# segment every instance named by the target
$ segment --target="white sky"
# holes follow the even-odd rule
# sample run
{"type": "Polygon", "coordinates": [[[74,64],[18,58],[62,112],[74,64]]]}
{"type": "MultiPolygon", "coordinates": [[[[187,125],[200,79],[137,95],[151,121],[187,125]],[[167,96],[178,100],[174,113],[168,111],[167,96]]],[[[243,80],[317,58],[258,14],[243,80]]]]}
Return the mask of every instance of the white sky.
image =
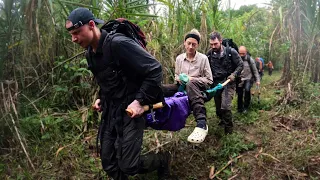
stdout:
{"type": "MultiPolygon", "coordinates": [[[[231,3],[230,6],[231,9],[239,9],[240,6],[245,5],[250,5],[255,4],[259,7],[266,7],[265,3],[270,3],[270,0],[230,0],[231,3]]],[[[229,0],[223,0],[221,1],[222,3],[222,9],[226,9],[224,8],[228,7],[229,0]]]]}

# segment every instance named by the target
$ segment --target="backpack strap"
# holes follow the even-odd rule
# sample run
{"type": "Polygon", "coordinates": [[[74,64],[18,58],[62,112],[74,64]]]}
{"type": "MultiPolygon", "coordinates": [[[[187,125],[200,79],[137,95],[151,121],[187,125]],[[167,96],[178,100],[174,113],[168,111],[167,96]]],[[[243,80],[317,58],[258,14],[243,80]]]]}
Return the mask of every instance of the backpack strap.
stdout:
{"type": "Polygon", "coordinates": [[[228,42],[226,42],[226,55],[229,57],[227,58],[232,58],[231,48],[228,42]]]}
{"type": "MultiPolygon", "coordinates": [[[[247,55],[247,59],[250,69],[253,79],[256,81],[256,79],[253,69],[252,65],[253,65],[251,61],[251,56],[247,55]]],[[[254,66],[256,66],[255,63],[254,66]]]]}

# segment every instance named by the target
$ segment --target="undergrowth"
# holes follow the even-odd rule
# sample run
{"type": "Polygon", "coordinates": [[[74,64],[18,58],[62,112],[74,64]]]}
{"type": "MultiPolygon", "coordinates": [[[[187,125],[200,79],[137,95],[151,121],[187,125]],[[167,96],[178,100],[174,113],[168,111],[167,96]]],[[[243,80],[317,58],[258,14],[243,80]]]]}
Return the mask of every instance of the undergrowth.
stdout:
{"type": "MultiPolygon", "coordinates": [[[[236,112],[236,97],[233,101],[233,117],[235,126],[234,133],[230,135],[224,135],[223,129],[217,125],[219,121],[215,114],[215,109],[213,100],[206,104],[208,117],[209,133],[204,143],[193,145],[186,141],[187,137],[193,130],[195,123],[192,115],[188,118],[186,127],[178,132],[157,131],[150,129],[145,130],[144,143],[142,153],[154,152],[168,150],[172,155],[172,173],[181,179],[207,179],[210,169],[214,166],[215,172],[221,170],[217,177],[223,179],[234,177],[245,179],[297,179],[302,178],[315,179],[319,176],[320,159],[319,155],[320,149],[320,123],[319,114],[320,110],[318,85],[305,84],[302,88],[296,88],[295,101],[287,101],[286,105],[283,98],[287,93],[284,87],[274,87],[272,83],[275,78],[279,78],[280,74],[276,73],[272,77],[264,76],[261,87],[260,103],[255,93],[252,99],[251,109],[246,113],[241,114],[236,112]],[[297,100],[301,104],[296,104],[297,100]]],[[[27,150],[36,169],[32,170],[20,146],[2,151],[1,156],[0,169],[1,179],[62,179],[66,178],[75,179],[108,179],[102,168],[100,159],[96,153],[96,139],[98,123],[98,115],[89,108],[84,107],[77,110],[59,112],[54,109],[48,109],[41,112],[21,119],[19,123],[20,132],[27,145],[27,150]]],[[[156,179],[156,172],[151,174],[134,176],[130,179],[156,179]]],[[[17,139],[5,139],[6,143],[17,144],[17,139]]]]}

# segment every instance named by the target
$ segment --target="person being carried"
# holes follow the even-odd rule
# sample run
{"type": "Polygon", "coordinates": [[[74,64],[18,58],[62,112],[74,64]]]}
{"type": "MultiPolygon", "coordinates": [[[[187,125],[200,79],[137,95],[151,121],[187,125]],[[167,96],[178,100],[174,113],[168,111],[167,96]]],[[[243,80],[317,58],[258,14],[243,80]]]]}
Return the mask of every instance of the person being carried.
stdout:
{"type": "Polygon", "coordinates": [[[141,117],[144,112],[143,105],[155,104],[163,99],[161,87],[162,75],[162,67],[158,61],[153,57],[133,39],[118,33],[109,33],[104,30],[96,26],[104,21],[95,18],[93,14],[86,8],[77,8],[72,11],[68,17],[65,26],[71,35],[73,42],[78,44],[87,50],[86,55],[88,67],[92,72],[100,87],[99,97],[93,105],[96,110],[102,111],[101,122],[98,135],[99,135],[101,145],[100,154],[102,162],[102,166],[109,176],[116,180],[127,180],[129,175],[133,175],[139,173],[145,173],[157,170],[159,179],[166,179],[169,175],[169,167],[170,155],[168,152],[164,153],[141,155],[141,151],[145,122],[145,118],[141,117]],[[129,107],[133,113],[129,117],[124,110],[129,107]]]}
{"type": "Polygon", "coordinates": [[[258,87],[260,84],[260,79],[256,65],[255,61],[251,58],[251,56],[247,54],[247,50],[245,46],[240,46],[239,49],[239,54],[241,57],[243,61],[243,69],[240,75],[241,80],[239,84],[237,85],[238,103],[238,112],[242,113],[242,112],[246,113],[248,109],[250,104],[251,98],[251,89],[253,81],[255,81],[258,87]]]}
{"type": "Polygon", "coordinates": [[[232,133],[233,129],[232,114],[231,109],[232,101],[234,94],[236,86],[235,79],[242,70],[243,68],[243,62],[237,51],[233,48],[229,47],[228,48],[222,45],[222,36],[217,32],[213,32],[210,36],[210,41],[209,39],[211,49],[208,51],[207,56],[209,60],[212,72],[213,80],[213,87],[221,83],[222,83],[228,79],[230,79],[230,83],[227,84],[222,90],[218,90],[215,95],[214,98],[216,109],[216,115],[219,117],[220,121],[219,125],[224,127],[225,134],[229,134],[232,133]]]}
{"type": "Polygon", "coordinates": [[[207,56],[197,51],[200,42],[201,36],[197,29],[193,29],[185,36],[184,41],[185,53],[180,54],[176,59],[175,66],[175,78],[176,84],[169,84],[163,85],[163,91],[166,97],[173,96],[178,90],[182,91],[186,91],[191,109],[195,118],[197,122],[196,128],[194,130],[189,136],[187,140],[192,143],[199,143],[203,142],[208,132],[207,120],[206,115],[206,109],[204,105],[205,101],[204,97],[201,92],[209,88],[212,83],[212,74],[207,56]]]}

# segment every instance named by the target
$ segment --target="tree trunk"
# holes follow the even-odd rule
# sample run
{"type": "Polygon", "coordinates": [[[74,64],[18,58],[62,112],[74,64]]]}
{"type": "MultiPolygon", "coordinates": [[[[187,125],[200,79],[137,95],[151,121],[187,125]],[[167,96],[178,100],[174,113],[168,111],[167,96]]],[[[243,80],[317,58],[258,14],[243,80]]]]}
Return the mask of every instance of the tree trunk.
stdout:
{"type": "Polygon", "coordinates": [[[289,53],[285,55],[284,66],[282,75],[280,79],[277,84],[281,85],[285,85],[291,81],[292,77],[291,70],[291,65],[290,67],[291,63],[290,55],[289,53]]]}

